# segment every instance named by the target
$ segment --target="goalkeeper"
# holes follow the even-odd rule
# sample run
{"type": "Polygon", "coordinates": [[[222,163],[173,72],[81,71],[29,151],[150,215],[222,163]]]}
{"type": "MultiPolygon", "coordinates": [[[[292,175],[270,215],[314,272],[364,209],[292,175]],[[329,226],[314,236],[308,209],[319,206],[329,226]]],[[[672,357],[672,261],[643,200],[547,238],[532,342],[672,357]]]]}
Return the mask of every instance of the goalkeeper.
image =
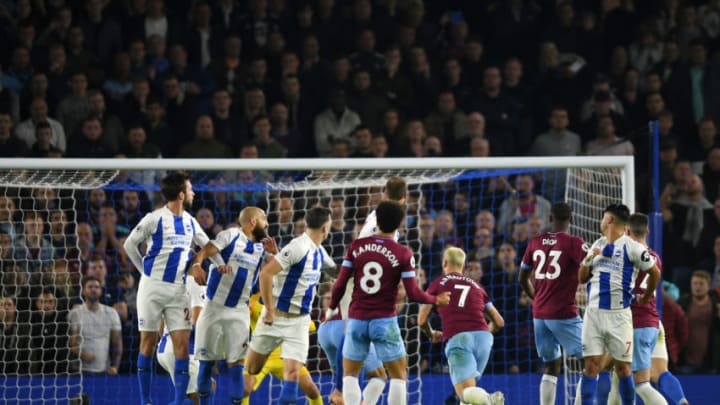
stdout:
{"type": "MultiPolygon", "coordinates": [[[[242,405],[248,405],[250,394],[257,389],[268,374],[271,374],[281,381],[283,381],[283,360],[280,356],[281,348],[279,345],[275,350],[271,352],[265,364],[258,375],[250,375],[245,369],[244,378],[245,390],[242,405]]],[[[299,388],[306,394],[309,405],[322,405],[323,401],[318,388],[312,379],[306,366],[302,366],[299,376],[299,388]]],[[[249,305],[250,311],[250,327],[251,333],[254,332],[256,325],[261,313],[263,306],[259,301],[261,294],[257,293],[250,297],[249,305]]],[[[310,321],[308,334],[316,331],[316,327],[313,321],[310,321]]]]}

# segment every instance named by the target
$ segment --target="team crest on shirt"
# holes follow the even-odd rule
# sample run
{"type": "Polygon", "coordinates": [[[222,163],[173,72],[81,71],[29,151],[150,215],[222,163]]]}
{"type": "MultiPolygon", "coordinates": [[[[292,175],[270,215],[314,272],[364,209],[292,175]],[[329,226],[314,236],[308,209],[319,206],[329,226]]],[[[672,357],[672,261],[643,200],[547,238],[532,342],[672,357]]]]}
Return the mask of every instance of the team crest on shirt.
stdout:
{"type": "Polygon", "coordinates": [[[185,232],[189,234],[192,234],[192,226],[189,224],[185,224],[185,232]]]}
{"type": "Polygon", "coordinates": [[[582,248],[582,249],[584,252],[588,252],[590,248],[588,244],[587,243],[583,243],[582,248]]]}
{"type": "Polygon", "coordinates": [[[643,251],[641,255],[641,261],[644,262],[649,262],[650,260],[650,255],[648,251],[646,250],[647,251],[643,251]]]}
{"type": "Polygon", "coordinates": [[[257,254],[258,253],[263,251],[263,244],[261,243],[255,243],[253,244],[254,250],[257,254]]]}
{"type": "Polygon", "coordinates": [[[622,253],[621,252],[620,250],[616,250],[614,253],[615,258],[616,257],[620,257],[622,253]]]}
{"type": "Polygon", "coordinates": [[[413,256],[411,256],[410,263],[411,267],[414,268],[415,268],[416,264],[415,257],[413,256]]]}

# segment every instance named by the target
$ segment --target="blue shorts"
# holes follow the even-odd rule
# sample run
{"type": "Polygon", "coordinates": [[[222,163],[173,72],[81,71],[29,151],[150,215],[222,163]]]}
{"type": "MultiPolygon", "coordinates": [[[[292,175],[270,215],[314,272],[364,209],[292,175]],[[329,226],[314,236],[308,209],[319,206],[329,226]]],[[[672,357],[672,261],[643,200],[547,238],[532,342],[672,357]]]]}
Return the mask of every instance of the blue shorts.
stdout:
{"type": "MultiPolygon", "coordinates": [[[[318,329],[318,342],[325,353],[329,363],[332,369],[333,373],[337,373],[336,367],[337,351],[344,334],[344,320],[334,320],[328,322],[322,323],[318,329]]],[[[377,356],[374,345],[371,344],[366,358],[363,365],[363,369],[366,374],[383,366],[377,356]]]]}
{"type": "Polygon", "coordinates": [[[545,362],[549,362],[557,359],[561,357],[561,345],[569,356],[573,356],[579,359],[583,359],[582,350],[582,331],[583,323],[580,317],[565,319],[534,319],[534,332],[537,351],[540,358],[545,362]]]}
{"type": "Polygon", "coordinates": [[[406,351],[396,316],[391,317],[366,320],[348,319],[346,334],[346,339],[343,348],[343,357],[353,361],[366,361],[370,352],[371,344],[374,344],[378,359],[384,363],[393,361],[406,356],[406,351]]]}
{"type": "Polygon", "coordinates": [[[487,331],[472,331],[459,333],[448,340],[445,345],[445,353],[447,358],[450,371],[450,376],[453,386],[468,379],[481,377],[487,364],[494,339],[492,334],[487,331]]]}
{"type": "Polygon", "coordinates": [[[659,331],[658,328],[648,327],[644,328],[637,328],[633,330],[633,346],[634,344],[632,363],[632,371],[646,370],[651,368],[651,362],[652,354],[656,344],[659,331]]]}

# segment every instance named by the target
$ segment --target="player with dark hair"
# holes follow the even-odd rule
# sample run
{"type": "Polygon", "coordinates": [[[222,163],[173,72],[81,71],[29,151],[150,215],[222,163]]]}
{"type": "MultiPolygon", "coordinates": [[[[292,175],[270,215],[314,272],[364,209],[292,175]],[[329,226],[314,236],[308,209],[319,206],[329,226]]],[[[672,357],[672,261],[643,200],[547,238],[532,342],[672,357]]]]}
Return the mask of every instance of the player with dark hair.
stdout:
{"type": "Polygon", "coordinates": [[[493,343],[493,333],[504,327],[504,319],[493,305],[483,287],[475,281],[463,274],[466,256],[462,249],[455,247],[448,247],[443,254],[443,275],[432,282],[427,292],[431,294],[452,293],[449,305],[438,309],[444,331],[433,331],[427,320],[433,308],[429,305],[422,305],[418,317],[418,323],[428,338],[434,342],[445,341],[445,351],[450,370],[450,376],[456,393],[462,404],[485,405],[504,405],[504,394],[499,391],[489,394],[482,388],[477,387],[477,381],[485,370],[493,343]],[[488,325],[486,315],[491,321],[488,325]]]}
{"type": "MultiPolygon", "coordinates": [[[[175,405],[183,404],[189,382],[189,342],[191,327],[190,302],[185,286],[185,275],[193,244],[203,248],[209,239],[197,221],[186,211],[192,204],[194,193],[187,173],[178,171],[165,177],[161,183],[161,191],[167,201],[167,205],[146,215],[131,232],[124,244],[128,257],[138,271],[142,272],[137,294],[138,325],[141,336],[138,360],[138,376],[142,405],[151,404],[150,393],[152,373],[152,358],[159,332],[161,319],[163,319],[171,336],[175,355],[174,375],[175,387],[175,405]],[[147,250],[144,258],[137,247],[143,242],[147,242],[147,250]]],[[[199,285],[205,285],[205,272],[197,266],[187,271],[199,285]]]]}
{"type": "Polygon", "coordinates": [[[370,237],[357,239],[349,247],[344,260],[342,269],[333,287],[330,309],[336,309],[345,292],[348,280],[354,277],[345,344],[343,348],[343,399],[346,405],[360,405],[361,397],[358,376],[369,350],[370,343],[374,344],[378,357],[384,364],[391,378],[388,402],[395,405],[405,405],[407,401],[407,390],[407,361],[405,348],[398,325],[395,307],[398,285],[401,279],[410,299],[423,303],[445,306],[449,301],[449,293],[443,293],[437,296],[429,295],[418,288],[415,276],[415,259],[410,249],[399,244],[393,238],[405,215],[403,207],[395,201],[382,201],[376,209],[378,233],[370,237]]]}
{"type": "Polygon", "coordinates": [[[551,231],[535,237],[530,242],[522,260],[520,278],[520,285],[530,298],[534,300],[533,306],[534,330],[537,352],[545,364],[540,386],[540,405],[551,405],[555,403],[557,379],[561,369],[562,358],[561,347],[571,356],[582,359],[582,321],[578,313],[575,298],[578,282],[578,268],[588,249],[583,239],[570,235],[568,231],[572,216],[572,209],[566,202],[552,204],[550,217],[551,231]]]}
{"type": "Polygon", "coordinates": [[[655,259],[644,246],[625,235],[625,228],[629,218],[629,209],[623,204],[612,204],[605,208],[601,224],[602,237],[595,242],[581,264],[579,271],[579,282],[588,282],[588,303],[584,318],[582,335],[584,364],[585,368],[581,383],[582,405],[592,405],[595,399],[597,387],[597,377],[602,365],[603,354],[607,351],[614,360],[614,367],[619,379],[618,386],[623,405],[634,404],[635,388],[631,373],[631,361],[633,357],[633,322],[630,307],[633,297],[633,285],[639,271],[648,273],[648,283],[646,292],[638,301],[643,304],[649,302],[653,297],[660,275],[655,259]]]}
{"type": "Polygon", "coordinates": [[[309,337],[306,332],[309,328],[311,308],[316,292],[316,287],[321,277],[323,265],[327,262],[328,255],[322,245],[329,233],[331,224],[330,209],[323,207],[313,207],[305,214],[306,232],[295,238],[276,255],[270,258],[260,271],[259,282],[261,297],[265,306],[262,312],[261,321],[255,329],[246,360],[247,372],[252,375],[259,374],[272,351],[280,345],[284,365],[283,381],[279,404],[295,404],[298,394],[300,370],[307,359],[309,347],[309,337]]]}
{"type": "MultiPolygon", "coordinates": [[[[687,400],[678,380],[667,370],[667,349],[665,345],[664,331],[656,307],[655,295],[647,304],[633,301],[631,305],[634,332],[633,337],[634,350],[633,354],[632,367],[637,394],[642,398],[644,403],[650,405],[668,404],[665,399],[650,383],[654,374],[654,381],[661,390],[665,389],[673,404],[686,404],[687,400]],[[662,378],[652,370],[662,368],[662,378]],[[664,360],[664,370],[662,367],[664,360]]],[[[629,217],[626,232],[628,236],[637,242],[647,247],[646,238],[649,233],[649,219],[645,214],[635,213],[629,217]]],[[[640,273],[634,282],[634,292],[636,297],[644,295],[647,291],[649,278],[647,273],[640,273]]],[[[617,388],[613,383],[613,388],[610,392],[610,403],[619,403],[617,388]]],[[[649,249],[650,254],[655,258],[658,269],[662,270],[662,263],[657,253],[649,249]]]]}

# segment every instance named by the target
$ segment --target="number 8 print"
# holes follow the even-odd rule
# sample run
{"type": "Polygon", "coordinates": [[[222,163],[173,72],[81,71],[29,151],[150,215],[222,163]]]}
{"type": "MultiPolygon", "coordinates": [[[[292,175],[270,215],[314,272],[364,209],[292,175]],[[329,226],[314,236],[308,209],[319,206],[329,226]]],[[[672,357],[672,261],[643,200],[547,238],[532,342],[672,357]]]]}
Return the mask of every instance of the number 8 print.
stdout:
{"type": "Polygon", "coordinates": [[[360,280],[360,287],[366,294],[371,295],[376,294],[380,290],[381,286],[380,280],[383,274],[383,268],[379,263],[374,261],[370,261],[364,265],[362,270],[363,274],[360,280]]]}

